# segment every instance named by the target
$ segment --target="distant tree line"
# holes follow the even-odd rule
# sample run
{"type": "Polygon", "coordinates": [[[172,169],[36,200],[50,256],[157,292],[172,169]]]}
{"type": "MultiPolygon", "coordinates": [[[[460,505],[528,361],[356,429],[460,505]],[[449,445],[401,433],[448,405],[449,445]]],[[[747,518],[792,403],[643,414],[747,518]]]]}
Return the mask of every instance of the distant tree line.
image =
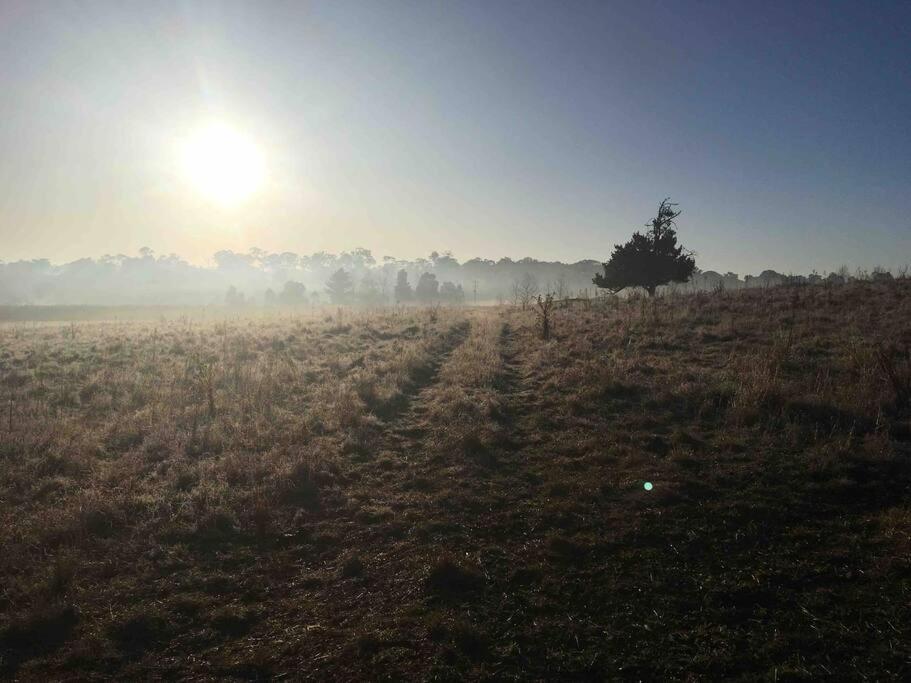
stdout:
{"type": "MultiPolygon", "coordinates": [[[[553,293],[557,299],[594,297],[603,291],[592,279],[604,265],[593,259],[570,263],[540,261],[531,258],[490,260],[475,258],[460,263],[451,253],[432,252],[428,258],[405,260],[387,256],[377,260],[369,250],[357,249],[337,255],[323,252],[303,256],[289,252],[275,254],[254,248],[245,253],[218,251],[208,266],[194,265],[175,255],[156,255],[151,249],[142,249],[137,256],[109,255],[96,259],[86,258],[56,266],[46,259],[0,263],[0,304],[32,304],[135,305],[140,304],[262,306],[290,307],[317,304],[351,303],[361,305],[448,303],[515,303],[529,308],[540,294],[553,293]]],[[[695,268],[687,281],[658,286],[656,290],[692,291],[777,285],[792,282],[842,282],[852,279],[884,279],[904,274],[883,269],[849,272],[845,266],[835,272],[795,276],[768,270],[752,277],[695,268]]]]}
{"type": "Polygon", "coordinates": [[[598,262],[591,260],[570,264],[539,261],[531,258],[490,260],[477,258],[460,262],[450,253],[433,252],[426,258],[406,260],[388,256],[378,259],[366,248],[335,254],[321,252],[306,256],[288,252],[275,254],[254,248],[245,253],[218,251],[208,266],[194,265],[173,254],[162,256],[143,248],[137,256],[107,255],[97,259],[86,258],[56,266],[46,259],[0,263],[0,304],[162,304],[186,305],[227,304],[231,306],[294,306],[335,303],[348,303],[365,305],[445,303],[485,304],[509,301],[513,282],[532,277],[544,287],[551,283],[575,294],[592,293],[591,272],[598,262]]]}

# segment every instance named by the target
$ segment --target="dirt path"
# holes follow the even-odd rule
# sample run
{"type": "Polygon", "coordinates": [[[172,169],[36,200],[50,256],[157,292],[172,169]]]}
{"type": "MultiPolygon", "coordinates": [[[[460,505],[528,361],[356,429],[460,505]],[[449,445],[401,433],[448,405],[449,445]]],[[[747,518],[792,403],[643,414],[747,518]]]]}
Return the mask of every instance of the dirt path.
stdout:
{"type": "Polygon", "coordinates": [[[517,614],[521,611],[504,592],[516,578],[516,566],[539,545],[528,512],[537,506],[540,481],[527,461],[525,424],[532,411],[533,392],[520,364],[514,331],[506,323],[497,335],[496,344],[502,365],[494,383],[497,408],[488,429],[489,435],[475,447],[455,454],[439,446],[431,405],[446,398],[447,387],[439,382],[439,370],[470,334],[467,328],[458,343],[442,357],[401,415],[388,422],[379,441],[376,458],[363,465],[355,493],[359,510],[353,515],[344,542],[364,565],[358,576],[337,581],[344,572],[344,558],[339,556],[334,577],[328,577],[306,601],[326,604],[321,619],[332,624],[324,637],[314,638],[312,656],[319,663],[308,675],[317,678],[426,676],[428,663],[468,658],[488,668],[493,641],[509,641],[511,633],[497,633],[494,629],[512,629],[504,607],[517,614]],[[464,577],[456,572],[439,591],[429,586],[429,576],[448,562],[465,569],[464,577]]]}
{"type": "Polygon", "coordinates": [[[510,320],[477,318],[455,326],[401,400],[377,424],[370,451],[350,453],[343,460],[336,490],[293,531],[262,547],[235,548],[210,560],[234,563],[224,569],[232,588],[224,594],[237,614],[248,608],[259,615],[240,638],[215,640],[207,649],[203,633],[189,633],[169,651],[175,665],[192,648],[200,675],[229,675],[257,679],[276,677],[317,680],[445,678],[462,675],[542,678],[598,670],[596,660],[603,652],[604,626],[586,595],[589,585],[601,579],[606,552],[596,539],[605,532],[603,510],[564,477],[567,432],[558,424],[542,428],[542,389],[529,355],[538,347],[532,331],[510,320]],[[469,433],[449,433],[450,423],[464,426],[463,410],[474,416],[469,433]],[[474,380],[459,373],[478,371],[479,364],[490,366],[474,380]]]}
{"type": "Polygon", "coordinates": [[[596,660],[603,651],[604,626],[585,593],[602,572],[606,548],[595,540],[606,531],[599,502],[581,497],[577,486],[563,482],[564,430],[541,427],[542,391],[527,354],[536,347],[530,329],[518,329],[509,321],[475,320],[455,328],[400,404],[380,424],[372,451],[348,464],[340,499],[267,555],[259,551],[259,564],[241,579],[253,603],[269,611],[247,636],[201,653],[201,669],[252,678],[280,675],[318,680],[446,678],[470,671],[473,676],[549,676],[598,670],[596,660]],[[475,432],[453,442],[445,428],[458,421],[466,397],[482,405],[475,432]],[[475,368],[479,357],[491,365],[492,379],[464,380],[468,389],[458,389],[460,364],[475,368]]]}
{"type": "MultiPolygon", "coordinates": [[[[18,670],[24,680],[52,678],[314,680],[751,680],[829,676],[907,680],[908,510],[907,440],[877,432],[820,431],[821,420],[840,407],[838,394],[817,405],[812,373],[790,364],[787,402],[743,414],[728,367],[733,354],[761,353],[766,333],[750,309],[724,329],[753,325],[754,337],[724,341],[699,306],[687,318],[638,322],[610,311],[583,311],[558,319],[552,339],[544,343],[523,311],[446,311],[429,325],[423,316],[391,338],[370,327],[337,363],[328,364],[331,388],[314,401],[328,416],[283,451],[229,453],[206,464],[186,501],[207,512],[224,509],[237,516],[204,514],[191,532],[150,538],[109,572],[107,561],[121,552],[126,533],[96,540],[105,553],[83,565],[97,579],[66,598],[80,608],[45,612],[38,602],[27,629],[0,632],[0,653],[29,650],[36,641],[58,646],[77,629],[79,640],[52,660],[29,659],[18,670]],[[249,497],[226,497],[243,486],[249,497]],[[706,354],[705,343],[727,352],[706,354]],[[363,351],[380,338],[383,348],[363,351]]],[[[39,595],[49,595],[69,565],[46,563],[39,595]]],[[[723,300],[717,311],[726,316],[736,301],[723,300]]],[[[825,336],[811,347],[829,353],[825,336]]]]}
{"type": "Polygon", "coordinates": [[[346,487],[348,502],[343,509],[326,510],[323,521],[307,530],[305,544],[287,551],[304,556],[296,565],[304,570],[290,580],[284,589],[295,595],[294,605],[283,604],[284,610],[276,615],[275,624],[300,623],[283,633],[288,643],[286,655],[269,665],[268,673],[295,671],[294,676],[324,680],[404,674],[412,661],[425,659],[425,627],[414,628],[402,613],[421,605],[423,594],[421,576],[429,558],[442,551],[427,535],[452,523],[445,517],[423,525],[426,507],[424,499],[438,481],[438,464],[428,455],[426,405],[440,389],[439,371],[464,343],[472,330],[470,320],[455,326],[431,363],[418,378],[393,413],[385,415],[372,452],[350,470],[346,487]]]}
{"type": "Polygon", "coordinates": [[[437,661],[444,672],[448,664],[467,658],[488,676],[522,667],[528,658],[517,643],[523,639],[517,629],[531,609],[530,599],[520,593],[536,580],[543,539],[540,530],[540,510],[546,494],[538,468],[539,451],[527,448],[537,438],[529,425],[534,419],[535,379],[524,374],[515,331],[505,322],[496,339],[502,366],[494,384],[497,402],[492,437],[463,453],[449,453],[438,449],[428,408],[445,388],[434,382],[425,386],[402,417],[389,426],[383,445],[389,459],[375,463],[370,489],[374,508],[391,510],[403,536],[392,543],[382,530],[372,538],[376,545],[388,544],[387,552],[374,554],[371,582],[383,575],[384,605],[361,603],[358,618],[368,656],[346,662],[346,666],[358,665],[358,676],[427,676],[427,663],[437,661]],[[440,591],[428,587],[428,578],[441,566],[441,558],[466,572],[462,575],[455,570],[440,591]]]}

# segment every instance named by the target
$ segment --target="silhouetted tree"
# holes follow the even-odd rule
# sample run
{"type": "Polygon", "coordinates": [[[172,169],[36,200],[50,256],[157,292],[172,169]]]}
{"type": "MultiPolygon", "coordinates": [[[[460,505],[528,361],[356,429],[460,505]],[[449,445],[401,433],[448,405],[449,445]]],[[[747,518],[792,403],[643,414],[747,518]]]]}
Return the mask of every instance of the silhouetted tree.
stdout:
{"type": "Polygon", "coordinates": [[[693,255],[676,242],[675,220],[682,212],[674,210],[675,205],[666,198],[660,203],[656,217],[645,225],[652,229],[645,234],[635,232],[630,241],[623,245],[616,245],[609,261],[603,264],[603,274],[596,274],[593,280],[595,285],[616,293],[628,287],[643,287],[652,297],[657,287],[672,282],[686,282],[693,273],[695,266],[693,255]]]}
{"type": "Polygon", "coordinates": [[[396,284],[394,290],[394,296],[397,303],[404,303],[412,300],[414,294],[411,286],[408,281],[408,273],[403,269],[398,271],[396,284]]]}
{"type": "Polygon", "coordinates": [[[430,302],[437,298],[439,285],[434,274],[425,272],[420,277],[417,285],[415,289],[415,295],[418,300],[424,302],[430,302]]]}
{"type": "Polygon", "coordinates": [[[342,268],[338,268],[329,279],[326,285],[326,290],[333,304],[340,304],[349,302],[353,293],[353,282],[349,273],[342,268]]]}

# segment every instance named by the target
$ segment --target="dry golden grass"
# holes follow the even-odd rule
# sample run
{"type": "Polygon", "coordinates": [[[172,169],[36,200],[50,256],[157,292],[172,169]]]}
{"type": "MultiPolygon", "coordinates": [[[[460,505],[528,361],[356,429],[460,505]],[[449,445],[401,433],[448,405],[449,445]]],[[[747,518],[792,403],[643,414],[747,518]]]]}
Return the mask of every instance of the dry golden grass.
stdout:
{"type": "Polygon", "coordinates": [[[343,313],[326,317],[7,325],[0,328],[0,580],[0,675],[26,679],[191,677],[432,678],[903,678],[909,673],[909,556],[911,283],[899,281],[614,301],[552,311],[551,339],[541,340],[534,313],[508,309],[343,313]]]}

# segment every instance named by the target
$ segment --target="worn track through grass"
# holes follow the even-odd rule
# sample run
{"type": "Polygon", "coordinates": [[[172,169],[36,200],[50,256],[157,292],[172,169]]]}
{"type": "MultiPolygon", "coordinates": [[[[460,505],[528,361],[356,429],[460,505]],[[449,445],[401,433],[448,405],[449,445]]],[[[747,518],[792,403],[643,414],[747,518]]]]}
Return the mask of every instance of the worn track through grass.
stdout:
{"type": "MultiPolygon", "coordinates": [[[[541,341],[528,312],[495,310],[428,319],[369,321],[343,332],[294,330],[295,337],[260,338],[259,360],[294,352],[302,378],[347,390],[325,392],[332,404],[294,398],[298,387],[275,376],[289,394],[262,426],[309,420],[299,439],[273,429],[276,443],[327,457],[313,467],[311,505],[283,498],[210,497],[274,481],[296,483],[301,471],[281,469],[283,454],[250,450],[246,442],[227,455],[130,447],[116,459],[124,486],[158,480],[171,460],[223,479],[219,489],[205,476],[166,490],[165,500],[236,515],[242,522],[166,535],[161,525],[109,527],[103,514],[89,518],[99,563],[80,566],[92,579],[66,589],[67,564],[47,567],[46,581],[75,609],[30,612],[35,618],[0,631],[0,652],[13,651],[21,678],[211,678],[345,680],[376,679],[621,679],[907,678],[908,519],[908,417],[879,376],[874,353],[881,338],[907,338],[907,290],[767,293],[626,303],[612,307],[558,312],[551,341],[541,341]],[[237,507],[258,499],[267,514],[261,528],[247,522],[237,507]],[[21,644],[44,628],[55,651],[30,651],[21,644]],[[346,415],[344,397],[354,397],[353,419],[335,424],[333,415],[346,415]],[[409,344],[398,363],[386,333],[409,344]],[[797,325],[793,336],[768,333],[797,325]],[[126,551],[135,563],[113,562],[126,551]]],[[[9,492],[29,491],[24,477],[9,492]]],[[[79,475],[54,470],[60,482],[79,475]]],[[[35,455],[34,465],[56,464],[35,455]]]]}
{"type": "MultiPolygon", "coordinates": [[[[413,537],[407,536],[408,522],[416,514],[402,490],[403,477],[422,468],[422,436],[426,429],[426,404],[438,387],[440,370],[467,338],[472,327],[469,321],[456,325],[425,371],[410,388],[394,413],[386,415],[372,453],[358,461],[349,474],[350,502],[346,507],[323,511],[321,523],[308,525],[303,546],[287,548],[286,554],[301,554],[295,565],[303,570],[283,588],[297,596],[296,602],[307,605],[305,622],[283,631],[289,647],[284,655],[269,652],[270,665],[264,674],[276,670],[294,670],[314,680],[343,679],[362,661],[364,677],[377,673],[369,663],[376,651],[406,651],[408,659],[420,657],[421,641],[398,621],[404,606],[419,603],[423,566],[413,537]],[[321,553],[316,563],[307,562],[314,542],[345,549],[343,553],[321,553]]],[[[275,624],[299,623],[303,616],[294,609],[274,614],[275,624]]],[[[239,651],[227,656],[228,660],[250,658],[239,651]]]]}
{"type": "MultiPolygon", "coordinates": [[[[420,389],[406,411],[386,425],[378,458],[363,464],[360,483],[361,521],[371,529],[345,539],[365,566],[363,575],[346,588],[333,583],[332,590],[306,596],[308,601],[332,605],[332,614],[345,614],[345,632],[335,644],[327,637],[312,655],[317,663],[313,678],[343,677],[353,670],[366,677],[425,676],[428,662],[436,662],[441,674],[448,669],[447,661],[468,658],[490,674],[519,663],[502,661],[492,669],[485,669],[491,646],[511,642],[510,634],[495,632],[501,615],[487,604],[489,598],[510,584],[518,556],[520,564],[534,531],[526,515],[541,484],[526,462],[524,422],[531,418],[533,390],[519,365],[513,332],[507,322],[496,335],[496,347],[502,365],[493,382],[497,399],[487,440],[472,439],[464,451],[440,452],[429,410],[449,388],[430,380],[420,389]],[[446,561],[484,578],[476,585],[440,592],[429,585],[429,576],[446,561]],[[352,659],[351,642],[358,643],[358,655],[352,659]]],[[[510,630],[508,619],[501,627],[510,630]]]]}

